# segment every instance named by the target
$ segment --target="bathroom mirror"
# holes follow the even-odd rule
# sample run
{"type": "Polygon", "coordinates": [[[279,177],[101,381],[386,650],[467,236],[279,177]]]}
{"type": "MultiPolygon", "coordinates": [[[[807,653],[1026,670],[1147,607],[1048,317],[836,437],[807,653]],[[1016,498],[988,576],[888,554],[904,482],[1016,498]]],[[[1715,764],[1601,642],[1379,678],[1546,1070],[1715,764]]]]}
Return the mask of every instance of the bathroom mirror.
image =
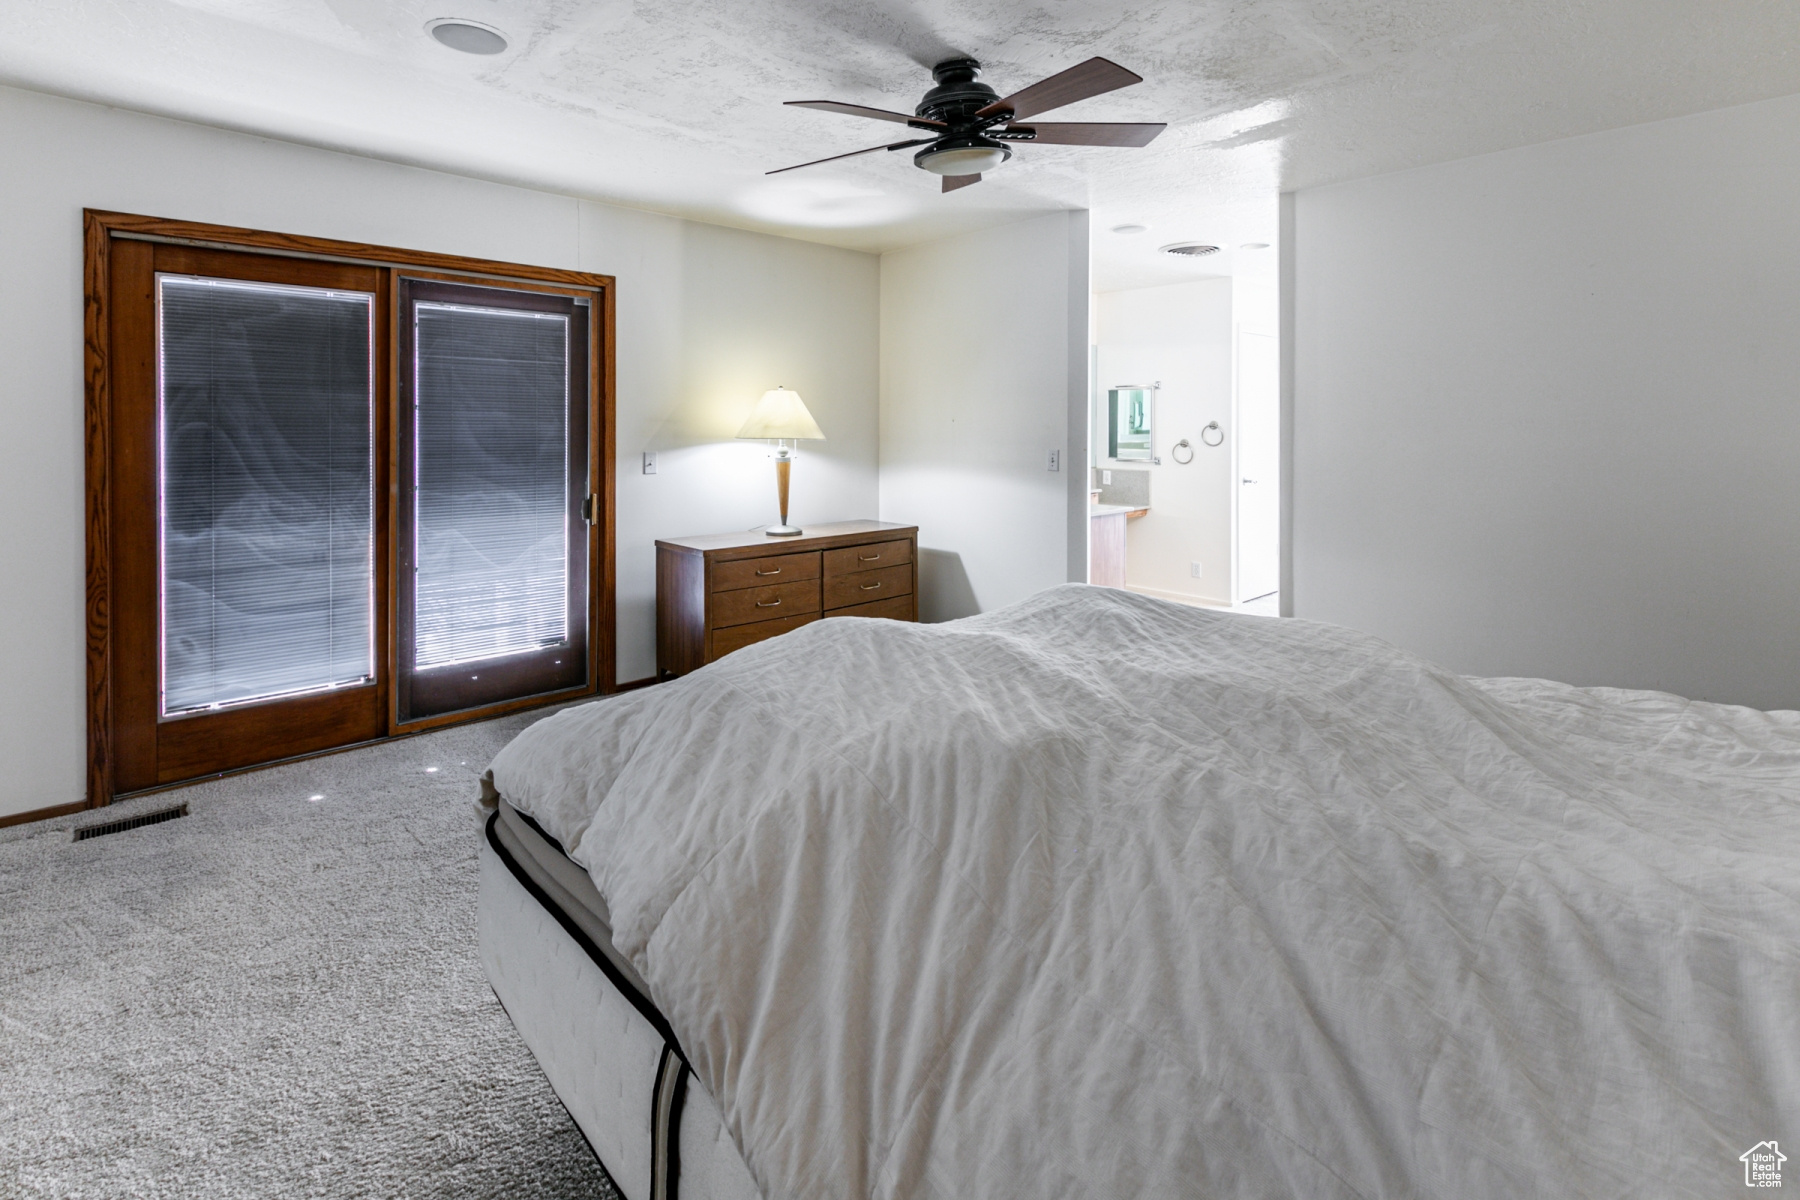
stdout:
{"type": "Polygon", "coordinates": [[[1115,387],[1108,390],[1109,433],[1108,440],[1108,456],[1120,461],[1153,461],[1153,428],[1156,385],[1115,387]]]}

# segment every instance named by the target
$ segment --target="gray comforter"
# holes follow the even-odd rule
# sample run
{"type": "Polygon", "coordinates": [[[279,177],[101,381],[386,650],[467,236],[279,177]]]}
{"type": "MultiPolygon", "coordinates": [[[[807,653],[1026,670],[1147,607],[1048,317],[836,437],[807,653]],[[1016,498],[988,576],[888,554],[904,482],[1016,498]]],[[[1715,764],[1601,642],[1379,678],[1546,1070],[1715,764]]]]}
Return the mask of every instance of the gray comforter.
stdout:
{"type": "Polygon", "coordinates": [[[528,730],[493,761],[490,783],[570,848],[609,902],[618,946],[635,962],[770,1197],[1642,1197],[1723,1195],[1744,1187],[1739,1155],[1762,1140],[1800,1137],[1800,715],[1688,702],[1668,695],[1456,676],[1371,638],[1330,626],[1199,611],[1110,590],[1065,586],[1003,611],[942,626],[831,619],[740,652],[681,681],[559,713],[528,730]]]}

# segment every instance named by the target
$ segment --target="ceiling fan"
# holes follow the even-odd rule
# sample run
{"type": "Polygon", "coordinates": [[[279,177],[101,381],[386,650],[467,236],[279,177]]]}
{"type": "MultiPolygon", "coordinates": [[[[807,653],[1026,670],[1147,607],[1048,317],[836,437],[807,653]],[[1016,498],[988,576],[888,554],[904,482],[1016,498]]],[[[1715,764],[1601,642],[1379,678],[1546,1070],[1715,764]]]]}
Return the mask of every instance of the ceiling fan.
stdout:
{"type": "Polygon", "coordinates": [[[1025,122],[1034,115],[1142,81],[1140,76],[1101,57],[1094,57],[1002,98],[989,85],[977,81],[981,63],[969,57],[940,62],[931,70],[936,86],[926,93],[912,115],[838,101],[790,101],[788,105],[894,122],[931,132],[931,136],[876,146],[768,172],[774,174],[869,153],[924,146],[914,157],[916,166],[942,176],[944,193],[979,182],[984,174],[1012,157],[1007,142],[1128,147],[1144,147],[1167,126],[1163,123],[1115,123],[1025,122]]]}

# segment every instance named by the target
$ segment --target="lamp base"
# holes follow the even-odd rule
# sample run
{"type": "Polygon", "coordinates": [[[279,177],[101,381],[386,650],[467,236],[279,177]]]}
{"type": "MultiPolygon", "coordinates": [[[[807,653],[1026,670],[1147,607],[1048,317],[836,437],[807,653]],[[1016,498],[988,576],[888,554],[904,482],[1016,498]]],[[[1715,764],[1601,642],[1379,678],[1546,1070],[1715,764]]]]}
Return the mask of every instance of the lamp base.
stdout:
{"type": "Polygon", "coordinates": [[[804,534],[802,528],[782,524],[765,528],[764,535],[775,537],[790,537],[804,534]]]}

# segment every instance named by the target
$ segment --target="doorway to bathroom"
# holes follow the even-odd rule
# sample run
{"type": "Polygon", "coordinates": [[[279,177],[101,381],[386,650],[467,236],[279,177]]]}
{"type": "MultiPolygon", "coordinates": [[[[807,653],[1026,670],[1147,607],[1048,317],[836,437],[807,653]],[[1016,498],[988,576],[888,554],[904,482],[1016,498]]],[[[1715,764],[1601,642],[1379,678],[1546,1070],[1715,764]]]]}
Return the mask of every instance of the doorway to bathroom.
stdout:
{"type": "Polygon", "coordinates": [[[1279,610],[1279,347],[1274,283],[1220,276],[1170,285],[1098,293],[1094,298],[1091,413],[1090,581],[1198,606],[1275,613],[1279,610]]]}

